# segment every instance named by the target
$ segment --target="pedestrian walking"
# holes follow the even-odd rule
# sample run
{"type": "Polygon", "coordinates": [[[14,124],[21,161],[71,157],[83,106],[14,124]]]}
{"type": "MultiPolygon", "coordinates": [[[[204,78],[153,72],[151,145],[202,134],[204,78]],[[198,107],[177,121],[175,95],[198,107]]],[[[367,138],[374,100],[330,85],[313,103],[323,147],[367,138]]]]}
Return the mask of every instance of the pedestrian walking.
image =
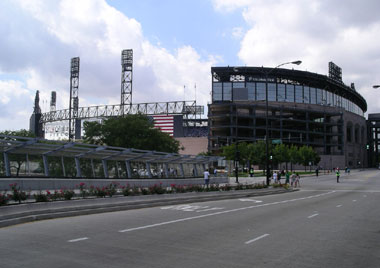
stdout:
{"type": "Polygon", "coordinates": [[[276,171],[273,173],[273,179],[275,185],[277,183],[278,175],[276,171]]]}
{"type": "Polygon", "coordinates": [[[296,173],[295,182],[295,186],[293,187],[297,188],[297,186],[300,187],[300,177],[299,173],[296,173]]]}
{"type": "Polygon", "coordinates": [[[319,174],[319,170],[317,166],[315,173],[316,171],[316,173],[317,178],[319,174]]]}
{"type": "Polygon", "coordinates": [[[289,171],[286,171],[285,177],[286,179],[285,184],[289,184],[290,182],[290,175],[289,171]]]}
{"type": "Polygon", "coordinates": [[[278,173],[278,183],[281,184],[281,174],[283,173],[279,172],[278,173]]]}
{"type": "Polygon", "coordinates": [[[337,179],[337,183],[339,183],[339,179],[340,175],[339,169],[337,169],[336,173],[337,179]]]}
{"type": "Polygon", "coordinates": [[[204,172],[204,181],[207,188],[209,187],[209,178],[210,174],[207,168],[204,172]]]}
{"type": "Polygon", "coordinates": [[[253,177],[254,175],[254,169],[252,165],[249,171],[250,177],[253,177]]]}
{"type": "Polygon", "coordinates": [[[291,176],[291,186],[293,187],[294,184],[296,179],[296,174],[294,171],[293,174],[291,176]]]}

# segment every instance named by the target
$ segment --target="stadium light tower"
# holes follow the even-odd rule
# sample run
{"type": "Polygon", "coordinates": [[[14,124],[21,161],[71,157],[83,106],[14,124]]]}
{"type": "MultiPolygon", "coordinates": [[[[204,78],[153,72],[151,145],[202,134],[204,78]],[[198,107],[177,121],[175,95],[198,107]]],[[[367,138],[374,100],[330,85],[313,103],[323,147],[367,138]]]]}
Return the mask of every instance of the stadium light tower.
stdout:
{"type": "Polygon", "coordinates": [[[280,64],[277,66],[268,70],[267,72],[264,72],[265,76],[266,86],[265,93],[266,91],[266,134],[265,138],[266,142],[266,182],[269,187],[270,181],[270,174],[269,155],[269,139],[268,120],[268,77],[270,73],[271,73],[278,68],[284,65],[291,64],[299,65],[303,62],[299,60],[296,61],[288,62],[280,64]]]}
{"type": "Polygon", "coordinates": [[[373,85],[374,90],[375,89],[380,87],[380,85],[373,85]]]}

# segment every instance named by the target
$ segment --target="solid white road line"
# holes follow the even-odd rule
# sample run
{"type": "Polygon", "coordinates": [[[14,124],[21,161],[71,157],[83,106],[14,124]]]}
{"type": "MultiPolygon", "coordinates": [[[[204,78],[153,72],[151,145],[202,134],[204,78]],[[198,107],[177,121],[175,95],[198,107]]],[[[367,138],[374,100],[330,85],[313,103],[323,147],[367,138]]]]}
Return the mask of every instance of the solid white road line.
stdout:
{"type": "Polygon", "coordinates": [[[184,218],[179,219],[170,221],[153,224],[138,227],[121,230],[118,232],[129,232],[139,230],[156,227],[170,224],[175,223],[187,221],[197,219],[213,216],[240,211],[261,207],[274,205],[279,204],[304,200],[310,198],[314,198],[319,197],[330,194],[335,193],[335,191],[332,191],[325,193],[311,196],[294,199],[287,200],[270,203],[267,203],[258,205],[254,205],[246,207],[239,208],[228,210],[222,211],[196,216],[184,218]]]}
{"type": "Polygon", "coordinates": [[[86,240],[90,238],[87,237],[82,237],[84,238],[79,238],[66,241],[70,243],[86,240]]]}
{"type": "Polygon", "coordinates": [[[249,244],[261,239],[267,236],[269,236],[269,234],[265,234],[263,235],[258,237],[251,240],[245,242],[245,244],[249,244]]]}
{"type": "Polygon", "coordinates": [[[314,214],[310,216],[308,216],[308,218],[312,218],[319,215],[317,212],[316,214],[314,214]]]}

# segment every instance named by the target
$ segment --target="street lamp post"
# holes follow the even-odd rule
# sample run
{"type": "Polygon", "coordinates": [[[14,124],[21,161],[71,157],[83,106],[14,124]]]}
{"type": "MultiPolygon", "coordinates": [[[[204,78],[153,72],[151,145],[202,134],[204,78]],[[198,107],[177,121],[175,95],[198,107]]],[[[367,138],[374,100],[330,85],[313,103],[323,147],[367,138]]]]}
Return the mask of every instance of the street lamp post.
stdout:
{"type": "MultiPolygon", "coordinates": [[[[371,165],[373,164],[373,160],[372,163],[369,163],[370,159],[371,161],[373,156],[374,156],[376,165],[378,166],[379,164],[379,158],[377,145],[376,144],[376,148],[375,153],[373,149],[370,150],[369,149],[368,147],[367,150],[367,156],[368,160],[367,161],[367,165],[371,165]],[[372,155],[371,157],[369,156],[372,155]]],[[[375,89],[380,88],[380,85],[373,85],[374,90],[375,89]]],[[[369,145],[372,146],[372,149],[374,144],[369,145]]],[[[368,144],[370,141],[371,140],[368,140],[368,144]]]]}
{"type": "Polygon", "coordinates": [[[268,77],[271,72],[280,67],[287,64],[292,64],[299,65],[303,62],[299,60],[297,61],[295,61],[283,63],[273,68],[266,72],[265,73],[265,77],[266,85],[265,89],[266,95],[266,134],[265,138],[266,142],[266,183],[269,187],[270,181],[270,174],[269,155],[269,139],[268,120],[268,77]]]}

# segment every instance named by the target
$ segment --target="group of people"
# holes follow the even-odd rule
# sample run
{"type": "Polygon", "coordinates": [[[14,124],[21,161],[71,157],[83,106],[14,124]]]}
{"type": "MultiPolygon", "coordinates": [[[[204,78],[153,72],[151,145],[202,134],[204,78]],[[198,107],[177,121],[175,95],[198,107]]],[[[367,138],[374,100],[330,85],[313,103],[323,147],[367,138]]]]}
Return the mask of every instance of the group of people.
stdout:
{"type": "Polygon", "coordinates": [[[292,187],[297,188],[295,187],[300,187],[300,177],[299,173],[293,172],[292,174],[288,171],[283,170],[280,172],[274,171],[272,178],[274,183],[278,183],[281,184],[282,175],[283,176],[285,176],[285,184],[290,184],[292,187]]]}

